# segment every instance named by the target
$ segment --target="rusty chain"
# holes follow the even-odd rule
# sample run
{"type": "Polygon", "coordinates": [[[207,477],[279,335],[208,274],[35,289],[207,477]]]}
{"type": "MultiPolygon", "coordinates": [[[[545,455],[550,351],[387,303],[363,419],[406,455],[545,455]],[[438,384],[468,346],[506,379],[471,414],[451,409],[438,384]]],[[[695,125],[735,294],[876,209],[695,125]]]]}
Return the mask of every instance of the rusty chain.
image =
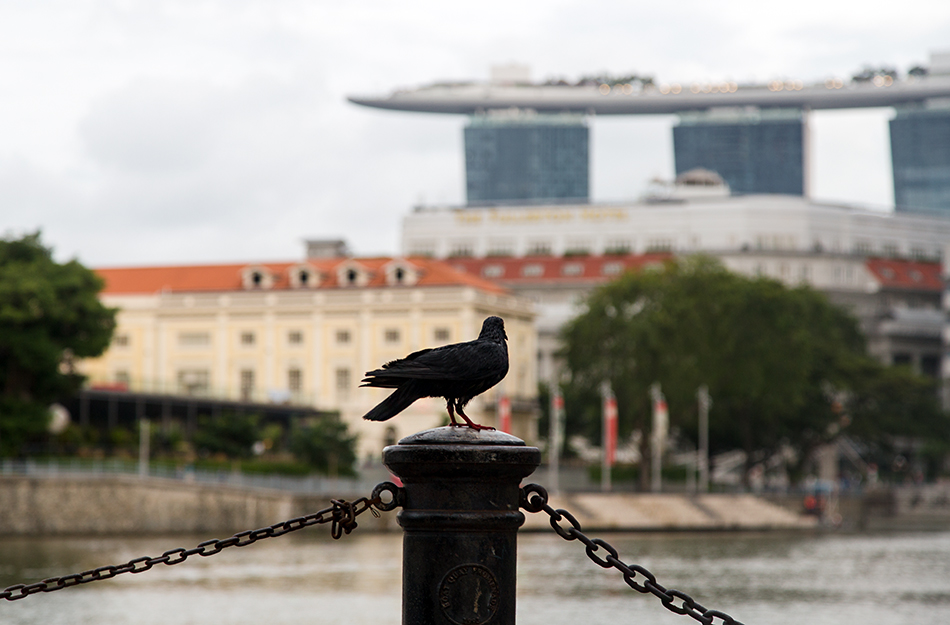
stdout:
{"type": "Polygon", "coordinates": [[[705,608],[685,593],[674,589],[668,589],[659,583],[651,572],[642,566],[635,564],[627,564],[620,560],[618,550],[602,539],[592,539],[582,532],[580,524],[571,513],[563,509],[554,509],[548,503],[548,494],[544,488],[536,484],[529,484],[521,489],[521,507],[530,512],[535,513],[543,511],[549,515],[552,529],[565,540],[571,541],[576,539],[586,546],[586,554],[593,562],[604,568],[614,568],[621,572],[626,585],[641,593],[650,593],[657,597],[667,609],[677,614],[686,615],[705,625],[712,625],[717,618],[724,625],[743,625],[724,612],[705,608]],[[558,523],[566,519],[572,527],[564,527],[558,523]],[[601,549],[607,554],[604,558],[596,554],[601,549]],[[638,575],[642,578],[642,583],[636,580],[638,575]]]}
{"type": "Polygon", "coordinates": [[[229,547],[244,547],[266,538],[276,537],[314,525],[331,523],[331,537],[338,539],[345,534],[350,534],[357,526],[356,517],[368,510],[375,516],[379,516],[377,510],[386,511],[393,510],[398,504],[398,487],[388,481],[375,486],[371,497],[362,497],[352,502],[341,500],[331,500],[332,506],[314,513],[298,517],[259,529],[240,532],[228,538],[204,541],[192,549],[178,548],[169,550],[157,557],[142,556],[120,565],[107,565],[79,573],[49,578],[36,583],[11,585],[0,592],[0,600],[16,601],[41,592],[50,592],[86,583],[108,579],[124,573],[141,573],[150,569],[157,564],[176,565],[195,555],[206,557],[216,554],[229,547]],[[383,492],[389,492],[392,497],[390,503],[382,502],[383,492]]]}

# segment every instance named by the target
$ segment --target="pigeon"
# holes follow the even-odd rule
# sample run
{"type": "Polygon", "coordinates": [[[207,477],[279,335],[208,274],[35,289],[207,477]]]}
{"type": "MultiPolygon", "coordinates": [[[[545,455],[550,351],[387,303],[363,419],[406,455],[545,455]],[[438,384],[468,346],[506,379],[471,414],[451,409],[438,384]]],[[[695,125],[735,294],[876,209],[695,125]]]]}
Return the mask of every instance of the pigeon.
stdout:
{"type": "Polygon", "coordinates": [[[509,365],[504,322],[500,317],[490,316],[484,320],[479,336],[476,340],[417,351],[403,358],[386,363],[380,368],[366,373],[360,387],[396,388],[390,396],[367,413],[363,418],[372,421],[384,421],[394,417],[420,398],[441,397],[445,399],[452,426],[466,426],[476,430],[491,430],[495,428],[474,423],[463,411],[464,406],[474,397],[494,386],[506,376],[509,365]],[[456,412],[466,423],[457,423],[456,412]]]}

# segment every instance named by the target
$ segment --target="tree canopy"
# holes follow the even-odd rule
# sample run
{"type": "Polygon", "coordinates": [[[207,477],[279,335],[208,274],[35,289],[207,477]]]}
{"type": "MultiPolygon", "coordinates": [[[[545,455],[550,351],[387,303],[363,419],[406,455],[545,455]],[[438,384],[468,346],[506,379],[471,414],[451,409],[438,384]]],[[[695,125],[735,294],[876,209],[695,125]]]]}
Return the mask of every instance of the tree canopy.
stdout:
{"type": "Polygon", "coordinates": [[[16,239],[10,238],[0,239],[0,454],[18,452],[24,443],[42,433],[46,425],[48,405],[79,388],[83,378],[72,369],[72,359],[98,356],[108,347],[115,325],[115,310],[104,306],[97,297],[104,284],[98,276],[75,260],[60,264],[53,259],[51,250],[43,246],[39,232],[16,239]]]}
{"type": "MultiPolygon", "coordinates": [[[[809,286],[790,288],[772,279],[746,277],[730,272],[713,259],[697,257],[668,262],[663,268],[627,274],[590,294],[585,311],[563,329],[563,354],[571,377],[565,392],[569,426],[597,441],[600,428],[596,389],[606,380],[617,397],[621,437],[635,430],[648,435],[651,424],[650,385],[659,381],[669,404],[671,424],[692,439],[697,426],[696,390],[705,383],[714,399],[710,414],[710,450],[714,452],[739,448],[747,453],[747,468],[775,452],[782,445],[792,445],[801,459],[839,430],[846,412],[853,421],[852,431],[864,435],[900,432],[923,425],[910,426],[896,416],[895,409],[923,412],[927,423],[943,422],[929,384],[908,371],[896,375],[912,377],[916,384],[898,400],[890,400],[882,387],[893,386],[894,373],[869,358],[856,320],[809,286]]],[[[641,436],[641,456],[647,457],[649,436],[641,436]]],[[[646,471],[640,471],[641,484],[646,484],[646,471]]]]}

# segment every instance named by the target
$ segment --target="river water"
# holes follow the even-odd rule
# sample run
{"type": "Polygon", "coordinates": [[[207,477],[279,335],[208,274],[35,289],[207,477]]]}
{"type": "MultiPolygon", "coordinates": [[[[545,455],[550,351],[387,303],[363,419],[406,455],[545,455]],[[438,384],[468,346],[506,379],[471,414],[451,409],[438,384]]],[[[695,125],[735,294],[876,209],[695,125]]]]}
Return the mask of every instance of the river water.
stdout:
{"type": "MultiPolygon", "coordinates": [[[[684,591],[709,608],[721,609],[747,624],[950,624],[950,532],[840,535],[711,533],[701,534],[607,534],[602,536],[619,549],[622,560],[647,566],[666,587],[684,591]]],[[[400,624],[401,535],[358,533],[333,542],[321,527],[295,534],[145,572],[0,604],[0,625],[203,625],[400,624]]],[[[518,625],[615,625],[619,623],[686,624],[693,620],[667,612],[655,598],[630,591],[617,571],[600,569],[587,559],[582,546],[549,533],[519,535],[518,625]]],[[[142,555],[157,555],[176,546],[192,547],[206,537],[145,537],[0,539],[0,587],[127,561],[142,555]]]]}

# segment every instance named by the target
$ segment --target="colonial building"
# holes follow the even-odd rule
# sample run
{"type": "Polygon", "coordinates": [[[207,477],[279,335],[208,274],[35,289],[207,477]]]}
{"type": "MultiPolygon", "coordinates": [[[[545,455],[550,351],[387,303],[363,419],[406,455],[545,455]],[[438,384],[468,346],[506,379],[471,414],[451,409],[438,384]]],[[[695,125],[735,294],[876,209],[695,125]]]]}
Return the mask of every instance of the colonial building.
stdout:
{"type": "Polygon", "coordinates": [[[473,401],[468,412],[476,422],[497,425],[496,405],[503,393],[511,400],[513,434],[528,440],[534,439],[536,383],[534,311],[532,303],[483,278],[461,272],[442,262],[425,258],[355,258],[316,256],[297,262],[97,269],[106,284],[102,297],[106,304],[120,308],[113,344],[102,357],[81,363],[92,384],[162,393],[223,397],[251,402],[305,403],[323,410],[336,410],[359,437],[359,457],[377,457],[381,448],[412,432],[447,422],[444,402],[438,399],[421,400],[388,423],[368,423],[359,418],[390,391],[358,387],[364,372],[420,349],[476,338],[484,318],[493,314],[505,318],[511,362],[508,376],[499,386],[473,401]]]}

